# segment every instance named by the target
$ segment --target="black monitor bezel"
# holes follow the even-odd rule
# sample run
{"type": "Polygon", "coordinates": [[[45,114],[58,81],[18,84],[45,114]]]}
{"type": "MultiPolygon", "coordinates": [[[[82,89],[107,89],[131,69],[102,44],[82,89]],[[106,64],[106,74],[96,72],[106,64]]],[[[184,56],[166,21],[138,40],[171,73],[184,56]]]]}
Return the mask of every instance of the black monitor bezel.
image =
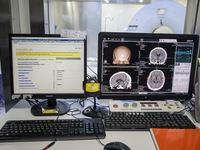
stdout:
{"type": "Polygon", "coordinates": [[[183,99],[191,99],[192,97],[194,86],[193,86],[196,68],[197,64],[198,48],[199,37],[198,35],[188,34],[165,34],[155,33],[157,34],[151,33],[140,33],[120,32],[100,32],[98,36],[98,79],[101,84],[102,80],[102,60],[103,58],[102,53],[103,55],[102,48],[102,41],[104,37],[109,38],[113,37],[118,38],[122,37],[129,38],[133,37],[142,38],[166,38],[170,39],[179,38],[187,39],[189,38],[194,40],[194,47],[192,64],[190,81],[189,90],[187,94],[158,94],[153,94],[145,95],[147,94],[140,95],[122,94],[121,92],[120,94],[114,93],[104,93],[100,92],[100,96],[97,98],[102,99],[106,99],[125,100],[157,100],[176,99],[178,100],[183,99]]]}
{"type": "MultiPolygon", "coordinates": [[[[86,97],[83,90],[83,93],[41,93],[23,93],[17,94],[19,93],[14,93],[14,89],[13,74],[13,70],[12,47],[12,37],[41,37],[56,38],[60,37],[61,38],[65,38],[60,36],[62,35],[58,34],[9,34],[9,44],[10,58],[9,56],[10,62],[10,71],[11,77],[10,81],[11,85],[11,94],[14,95],[20,95],[20,98],[23,98],[27,96],[32,96],[29,98],[40,99],[60,99],[77,98],[86,98],[86,97]]],[[[87,66],[87,50],[86,39],[84,39],[84,73],[84,80],[86,80],[86,78],[87,70],[86,72],[87,66]]]]}

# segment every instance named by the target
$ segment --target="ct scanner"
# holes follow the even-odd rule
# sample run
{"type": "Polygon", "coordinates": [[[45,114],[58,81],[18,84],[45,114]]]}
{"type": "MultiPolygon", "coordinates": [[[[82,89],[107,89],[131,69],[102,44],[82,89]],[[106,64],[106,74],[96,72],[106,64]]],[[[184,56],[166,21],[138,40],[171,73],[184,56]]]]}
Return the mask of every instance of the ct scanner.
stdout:
{"type": "Polygon", "coordinates": [[[158,28],[162,26],[166,26],[170,28],[174,33],[181,34],[183,33],[184,29],[185,18],[186,8],[185,6],[177,2],[169,0],[160,0],[149,4],[142,8],[133,18],[130,23],[128,27],[127,32],[133,32],[148,33],[152,33],[158,28]]]}

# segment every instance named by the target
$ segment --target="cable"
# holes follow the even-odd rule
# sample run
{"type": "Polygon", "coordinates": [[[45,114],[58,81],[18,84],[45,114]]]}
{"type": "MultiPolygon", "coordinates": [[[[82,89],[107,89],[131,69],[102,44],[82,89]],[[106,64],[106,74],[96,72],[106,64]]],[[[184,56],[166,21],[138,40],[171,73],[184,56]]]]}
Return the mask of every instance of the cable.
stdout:
{"type": "Polygon", "coordinates": [[[103,146],[104,146],[106,145],[102,143],[97,134],[95,134],[97,138],[97,142],[103,146]]]}
{"type": "Polygon", "coordinates": [[[79,101],[79,105],[83,107],[85,106],[85,100],[88,100],[86,99],[80,99],[79,101]]]}
{"type": "Polygon", "coordinates": [[[30,97],[26,97],[25,100],[32,106],[38,106],[39,102],[37,99],[32,99],[31,101],[30,97]]]}
{"type": "Polygon", "coordinates": [[[75,115],[78,115],[81,114],[81,110],[77,108],[72,108],[72,109],[70,109],[70,111],[67,113],[67,115],[73,116],[72,117],[76,118],[76,119],[79,119],[79,118],[75,117],[75,115]],[[77,113],[75,113],[76,111],[77,113]],[[74,113],[75,113],[75,114],[74,113]]]}
{"type": "Polygon", "coordinates": [[[96,110],[96,105],[97,105],[96,101],[96,97],[92,97],[94,98],[94,101],[93,110],[96,110]]]}
{"type": "Polygon", "coordinates": [[[190,113],[192,113],[192,112],[194,109],[194,102],[191,100],[187,100],[184,102],[185,108],[185,110],[190,113]]]}
{"type": "MultiPolygon", "coordinates": [[[[105,144],[103,144],[96,133],[94,131],[96,138],[97,142],[103,146],[105,146],[105,144]]],[[[73,113],[73,110],[71,116],[75,118],[76,119],[80,119],[82,118],[75,117],[73,113]]],[[[89,120],[91,121],[91,119],[89,118],[83,118],[89,120]]],[[[76,115],[78,115],[77,113],[76,115]]],[[[81,111],[80,112],[81,114],[81,111]]]]}
{"type": "Polygon", "coordinates": [[[78,100],[75,100],[75,101],[68,105],[70,105],[70,108],[73,104],[78,103],[78,100]]]}
{"type": "MultiPolygon", "coordinates": [[[[94,104],[94,103],[95,102],[90,99],[88,99],[88,100],[94,104]]],[[[101,105],[98,103],[96,103],[96,105],[101,105]]]]}
{"type": "MultiPolygon", "coordinates": [[[[75,116],[75,115],[78,115],[81,114],[81,110],[77,108],[72,108],[72,109],[70,109],[70,111],[66,114],[72,116],[73,118],[75,118],[75,119],[82,119],[75,116]],[[75,112],[76,112],[76,113],[75,112]],[[75,114],[74,114],[75,113],[75,114]]],[[[99,138],[98,135],[95,133],[96,139],[99,144],[101,144],[102,146],[105,146],[105,144],[102,143],[99,138]]],[[[84,119],[87,119],[91,121],[91,119],[90,118],[84,118],[84,119]]],[[[87,100],[87,99],[86,99],[87,100]]]]}
{"type": "Polygon", "coordinates": [[[87,65],[88,69],[90,69],[90,71],[92,71],[97,77],[97,73],[95,72],[87,65]]]}

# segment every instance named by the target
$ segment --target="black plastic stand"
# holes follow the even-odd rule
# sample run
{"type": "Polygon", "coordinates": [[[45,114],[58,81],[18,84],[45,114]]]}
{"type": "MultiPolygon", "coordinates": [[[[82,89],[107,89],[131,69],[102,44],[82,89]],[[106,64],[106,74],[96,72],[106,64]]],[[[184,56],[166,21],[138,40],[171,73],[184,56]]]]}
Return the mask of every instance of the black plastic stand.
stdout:
{"type": "Polygon", "coordinates": [[[39,104],[32,107],[31,110],[32,115],[37,116],[57,116],[66,114],[70,109],[70,105],[68,103],[61,101],[56,101],[56,99],[48,99],[47,101],[41,102],[39,104]]]}
{"type": "Polygon", "coordinates": [[[98,107],[96,104],[96,99],[94,96],[94,104],[92,109],[92,106],[90,106],[84,109],[82,113],[83,113],[83,115],[94,118],[102,118],[104,114],[106,114],[108,112],[106,108],[102,107],[98,107]]]}

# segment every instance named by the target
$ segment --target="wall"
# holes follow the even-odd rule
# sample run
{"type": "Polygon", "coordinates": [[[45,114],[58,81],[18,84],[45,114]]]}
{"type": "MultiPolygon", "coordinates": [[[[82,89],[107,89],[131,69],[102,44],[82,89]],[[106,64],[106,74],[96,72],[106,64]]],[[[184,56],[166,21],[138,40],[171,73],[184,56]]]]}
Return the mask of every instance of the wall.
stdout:
{"type": "Polygon", "coordinates": [[[121,31],[126,31],[131,20],[134,15],[142,8],[147,4],[129,3],[103,3],[102,6],[101,27],[102,26],[101,30],[104,31],[117,32],[121,31]]]}
{"type": "Polygon", "coordinates": [[[100,32],[101,28],[100,17],[101,19],[101,3],[97,2],[81,2],[71,1],[73,2],[54,1],[53,6],[53,11],[54,19],[53,25],[55,29],[55,33],[61,33],[61,29],[68,29],[86,31],[87,33],[87,43],[88,47],[87,47],[89,54],[88,52],[88,57],[97,57],[97,47],[98,43],[97,41],[98,33],[100,32]]]}

